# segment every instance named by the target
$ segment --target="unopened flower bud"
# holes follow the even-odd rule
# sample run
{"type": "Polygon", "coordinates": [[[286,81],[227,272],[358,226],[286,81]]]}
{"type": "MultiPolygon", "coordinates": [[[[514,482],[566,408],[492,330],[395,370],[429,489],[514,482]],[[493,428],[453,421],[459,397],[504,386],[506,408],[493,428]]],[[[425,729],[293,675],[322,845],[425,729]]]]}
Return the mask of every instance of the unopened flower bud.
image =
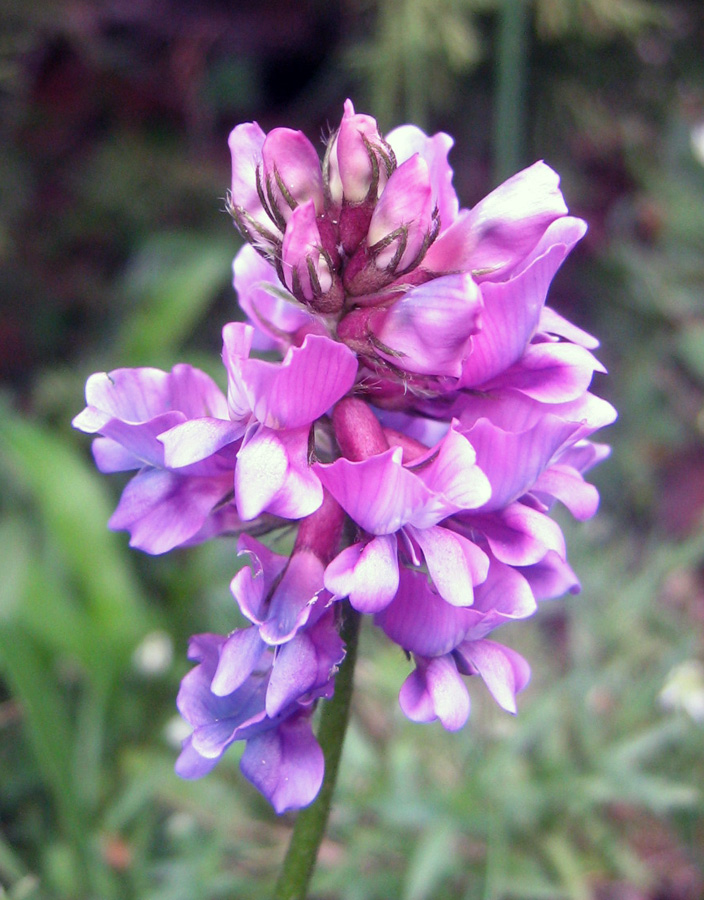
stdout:
{"type": "Polygon", "coordinates": [[[365,236],[378,198],[396,166],[394,152],[379,132],[377,122],[370,116],[355,113],[350,100],[345,102],[345,111],[340,127],[330,140],[323,165],[329,202],[338,217],[341,246],[350,255],[359,245],[365,236]]]}
{"type": "Polygon", "coordinates": [[[427,163],[416,154],[395,170],[388,182],[371,216],[366,242],[350,260],[345,275],[345,288],[353,296],[375,292],[409,270],[417,267],[437,235],[439,225],[427,163]]]}
{"type": "Polygon", "coordinates": [[[294,209],[286,229],[281,250],[281,264],[285,284],[294,296],[302,303],[321,313],[334,313],[341,309],[344,298],[342,286],[334,270],[333,262],[323,247],[312,200],[294,209]]]}

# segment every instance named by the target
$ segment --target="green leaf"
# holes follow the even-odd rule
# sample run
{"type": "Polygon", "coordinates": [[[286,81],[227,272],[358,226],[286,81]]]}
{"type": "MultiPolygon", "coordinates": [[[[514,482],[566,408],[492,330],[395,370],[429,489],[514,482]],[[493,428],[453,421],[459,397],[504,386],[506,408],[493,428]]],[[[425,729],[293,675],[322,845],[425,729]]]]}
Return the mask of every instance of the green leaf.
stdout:
{"type": "Polygon", "coordinates": [[[429,826],[422,834],[411,857],[406,878],[406,885],[402,900],[424,900],[436,896],[441,879],[451,871],[453,862],[456,856],[456,846],[451,825],[437,820],[429,826]]]}
{"type": "Polygon", "coordinates": [[[184,233],[161,234],[148,241],[134,262],[126,283],[126,293],[137,298],[137,310],[125,324],[114,344],[122,349],[121,356],[126,363],[143,365],[170,358],[189,335],[218,292],[230,282],[234,242],[184,233]]]}
{"type": "Polygon", "coordinates": [[[20,482],[29,491],[38,510],[49,540],[56,549],[85,601],[87,612],[96,629],[110,636],[109,645],[123,652],[129,652],[148,628],[150,620],[126,555],[120,546],[119,538],[106,528],[112,505],[105,484],[68,442],[45,429],[6,412],[0,422],[0,444],[20,482]]]}
{"type": "Polygon", "coordinates": [[[71,770],[71,726],[68,712],[56,684],[53,669],[35,642],[20,626],[4,623],[0,633],[0,668],[20,701],[27,726],[27,731],[44,778],[51,791],[66,832],[79,859],[87,859],[86,825],[81,804],[71,770]]]}

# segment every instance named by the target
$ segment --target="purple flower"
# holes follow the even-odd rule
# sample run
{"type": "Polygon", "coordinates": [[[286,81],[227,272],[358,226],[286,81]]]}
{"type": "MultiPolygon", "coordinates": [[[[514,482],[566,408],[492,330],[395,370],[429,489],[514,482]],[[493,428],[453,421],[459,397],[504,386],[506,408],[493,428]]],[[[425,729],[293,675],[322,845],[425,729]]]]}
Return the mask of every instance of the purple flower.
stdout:
{"type": "Polygon", "coordinates": [[[122,370],[88,379],[86,408],[73,423],[93,435],[95,460],[103,472],[137,469],[110,523],[130,530],[132,544],[153,553],[227,533],[239,533],[238,552],[248,558],[230,583],[239,612],[250,624],[226,635],[195,636],[188,651],[196,666],[183,680],[177,706],[192,728],[176,767],[184,777],[196,778],[210,771],[233,741],[244,740],[241,770],[279,812],[311,803],[323,778],[323,756],[310,727],[315,705],[333,695],[335,674],[346,653],[338,630],[346,601],[405,651],[413,665],[400,680],[400,707],[413,722],[439,721],[449,731],[463,727],[471,709],[466,680],[478,675],[498,704],[512,714],[530,673],[524,658],[493,640],[494,630],[533,615],[539,601],[579,590],[560,528],[550,515],[557,501],[581,521],[595,514],[599,495],[584,475],[609,452],[591,438],[615,419],[613,407],[590,392],[594,374],[605,371],[593,354],[599,342],[545,304],[552,279],[587,227],[568,213],[556,173],[541,161],[515,175],[470,209],[461,209],[452,184],[451,137],[404,125],[383,137],[375,120],[346,102],[340,127],[331,134],[322,158],[302,133],[278,127],[266,135],[256,123],[241,124],[230,134],[233,168],[229,209],[245,243],[234,261],[234,284],[249,324],[229,323],[222,329],[226,397],[205,374],[185,365],[166,373],[151,369],[122,370]],[[296,534],[289,554],[278,553],[253,537],[285,526],[296,534]],[[280,361],[257,359],[252,350],[278,351],[280,361]]]}
{"type": "Polygon", "coordinates": [[[344,656],[344,648],[335,627],[333,611],[320,615],[307,633],[291,641],[275,653],[259,637],[256,628],[237,630],[227,637],[209,634],[192,637],[188,656],[199,664],[183,679],[177,702],[179,711],[194,730],[185,742],[176,767],[179,774],[186,778],[198,778],[210,771],[233,741],[244,740],[247,744],[240,763],[244,775],[270,800],[277,812],[308,805],[318,793],[323,775],[323,755],[311,729],[310,720],[316,698],[332,696],[332,674],[344,656]]]}
{"type": "MultiPolygon", "coordinates": [[[[208,518],[217,506],[226,502],[231,489],[236,445],[219,448],[205,466],[195,465],[176,470],[165,461],[164,447],[158,436],[194,417],[227,415],[226,399],[206,373],[185,365],[176,365],[170,374],[153,368],[123,369],[92,375],[86,385],[86,409],[72,420],[74,427],[89,433],[103,435],[93,441],[93,453],[98,468],[104,472],[139,470],[123,491],[121,500],[109,523],[111,528],[130,530],[130,544],[152,554],[159,554],[190,541],[196,541],[208,518]]],[[[232,509],[226,517],[231,524],[238,520],[232,509]]]]}

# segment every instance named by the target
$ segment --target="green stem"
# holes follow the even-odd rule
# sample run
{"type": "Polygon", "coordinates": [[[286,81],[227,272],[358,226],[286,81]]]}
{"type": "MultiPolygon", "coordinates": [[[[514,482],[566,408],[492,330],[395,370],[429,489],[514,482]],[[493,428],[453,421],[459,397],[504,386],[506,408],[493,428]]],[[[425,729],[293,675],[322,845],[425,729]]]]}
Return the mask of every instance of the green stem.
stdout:
{"type": "Polygon", "coordinates": [[[496,56],[495,108],[494,113],[494,177],[498,184],[520,169],[524,161],[525,124],[524,119],[528,61],[528,45],[530,26],[530,5],[528,0],[503,0],[499,15],[496,56]]]}
{"type": "Polygon", "coordinates": [[[313,803],[298,814],[288,850],[274,891],[273,900],[305,900],[309,882],[312,876],[321,842],[324,836],[329,814],[346,730],[349,718],[360,621],[360,615],[345,602],[341,635],[346,645],[346,656],[336,676],[334,697],[323,705],[318,733],[318,739],[323,751],[325,760],[325,775],[319,794],[313,803]]]}

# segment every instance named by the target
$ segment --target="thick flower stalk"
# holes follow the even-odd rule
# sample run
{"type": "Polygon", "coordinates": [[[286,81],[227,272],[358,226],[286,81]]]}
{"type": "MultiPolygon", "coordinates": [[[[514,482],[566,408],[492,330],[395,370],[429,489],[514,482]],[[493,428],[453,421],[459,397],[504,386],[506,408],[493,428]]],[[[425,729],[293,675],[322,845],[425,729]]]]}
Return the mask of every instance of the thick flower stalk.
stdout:
{"type": "Polygon", "coordinates": [[[226,324],[223,331],[224,394],[206,374],[183,364],[167,373],[147,368],[92,375],[86,387],[87,406],[73,424],[96,437],[93,447],[96,464],[104,472],[135,470],[109,525],[129,530],[133,546],[155,554],[222,535],[236,535],[245,565],[234,574],[230,591],[247,624],[226,635],[202,634],[192,638],[188,656],[197,664],[183,680],[177,706],[192,729],[176,765],[181,776],[194,779],[208,773],[234,741],[245,741],[241,770],[280,812],[312,803],[324,779],[324,757],[310,723],[318,702],[330,699],[347,649],[340,635],[344,600],[399,646],[400,707],[410,719],[460,729],[471,711],[466,679],[479,675],[498,704],[512,714],[529,677],[528,662],[493,638],[500,625],[532,616],[539,601],[580,589],[550,508],[559,501],[580,521],[596,513],[598,493],[582,476],[609,452],[590,438],[615,418],[614,408],[588,391],[595,372],[605,371],[592,353],[598,341],[545,305],[550,281],[587,226],[568,214],[556,173],[541,161],[512,177],[471,209],[460,209],[447,159],[453,140],[406,125],[382,137],[373,118],[358,114],[349,102],[321,157],[302,133],[279,127],[266,135],[255,122],[238,126],[230,136],[233,170],[229,209],[245,243],[234,262],[234,284],[248,322],[226,324]],[[296,527],[291,555],[277,554],[260,537],[296,527]],[[256,358],[256,350],[279,351],[279,363],[256,358]]]}

